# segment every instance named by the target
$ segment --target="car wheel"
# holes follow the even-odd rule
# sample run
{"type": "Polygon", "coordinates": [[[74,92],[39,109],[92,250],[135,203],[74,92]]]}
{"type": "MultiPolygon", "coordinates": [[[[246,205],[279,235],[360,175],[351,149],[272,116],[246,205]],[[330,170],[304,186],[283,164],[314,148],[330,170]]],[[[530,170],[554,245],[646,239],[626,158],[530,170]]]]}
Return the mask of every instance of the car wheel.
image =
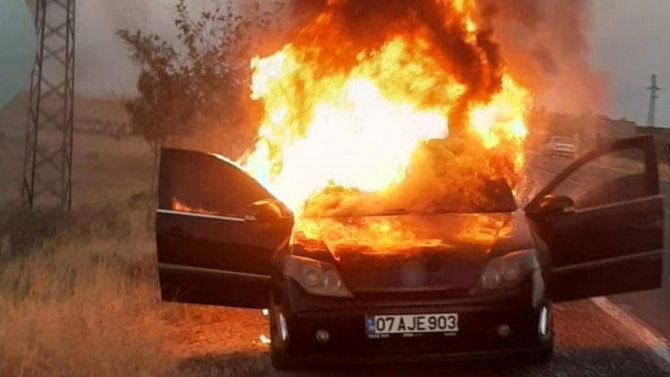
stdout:
{"type": "Polygon", "coordinates": [[[274,369],[278,371],[289,371],[298,369],[299,366],[292,357],[285,352],[277,349],[273,347],[271,350],[271,362],[274,369]]]}
{"type": "Polygon", "coordinates": [[[529,361],[533,364],[541,366],[548,365],[552,361],[554,354],[554,341],[552,337],[552,340],[548,342],[548,344],[533,353],[530,357],[529,361]]]}

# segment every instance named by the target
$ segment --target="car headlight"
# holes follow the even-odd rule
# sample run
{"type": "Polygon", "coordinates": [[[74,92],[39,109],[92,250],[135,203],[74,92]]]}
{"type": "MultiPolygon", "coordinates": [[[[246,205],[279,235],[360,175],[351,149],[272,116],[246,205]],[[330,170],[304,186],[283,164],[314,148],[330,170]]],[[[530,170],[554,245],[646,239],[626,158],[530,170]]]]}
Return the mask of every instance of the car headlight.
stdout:
{"type": "Polygon", "coordinates": [[[536,250],[530,249],[515,252],[490,260],[487,264],[482,274],[480,282],[481,288],[486,290],[490,290],[510,287],[518,284],[530,273],[539,267],[536,250]]]}
{"type": "Polygon", "coordinates": [[[284,266],[284,275],[294,280],[307,292],[314,295],[334,297],[353,297],[352,293],[347,289],[335,267],[331,264],[304,257],[290,256],[284,266]]]}

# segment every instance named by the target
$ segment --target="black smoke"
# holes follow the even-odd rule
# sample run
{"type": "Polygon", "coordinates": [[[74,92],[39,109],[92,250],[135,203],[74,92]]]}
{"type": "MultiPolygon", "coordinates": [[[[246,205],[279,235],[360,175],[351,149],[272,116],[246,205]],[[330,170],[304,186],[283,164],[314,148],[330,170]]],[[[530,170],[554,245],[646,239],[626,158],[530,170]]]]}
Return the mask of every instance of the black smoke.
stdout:
{"type": "Polygon", "coordinates": [[[448,3],[438,0],[374,0],[358,1],[354,0],[320,1],[296,0],[293,4],[296,20],[307,20],[308,24],[299,24],[296,28],[297,32],[291,37],[291,42],[301,50],[314,52],[309,58],[317,63],[325,76],[339,70],[346,71],[356,65],[358,54],[362,51],[377,51],[390,40],[399,35],[414,36],[427,40],[433,49],[432,56],[452,77],[465,86],[466,91],[452,108],[449,115],[450,133],[465,129],[467,112],[474,103],[487,103],[501,88],[504,61],[492,29],[485,28],[478,32],[474,43],[470,40],[463,17],[448,3]],[[314,25],[320,23],[319,18],[325,18],[318,28],[314,25]]]}
{"type": "MultiPolygon", "coordinates": [[[[592,1],[585,0],[475,0],[477,11],[475,20],[480,31],[475,46],[464,42],[462,25],[455,19],[451,2],[440,0],[292,0],[293,18],[298,30],[326,10],[333,11],[348,38],[364,46],[374,48],[395,32],[420,28],[428,31],[446,67],[462,82],[466,83],[468,91],[451,114],[450,126],[463,123],[461,117],[472,102],[485,101],[498,90],[501,83],[501,66],[505,66],[516,80],[531,91],[541,106],[554,110],[575,113],[606,110],[608,100],[606,79],[589,67],[589,23],[592,17],[592,1]]],[[[304,43],[314,42],[307,37],[304,43]]]]}

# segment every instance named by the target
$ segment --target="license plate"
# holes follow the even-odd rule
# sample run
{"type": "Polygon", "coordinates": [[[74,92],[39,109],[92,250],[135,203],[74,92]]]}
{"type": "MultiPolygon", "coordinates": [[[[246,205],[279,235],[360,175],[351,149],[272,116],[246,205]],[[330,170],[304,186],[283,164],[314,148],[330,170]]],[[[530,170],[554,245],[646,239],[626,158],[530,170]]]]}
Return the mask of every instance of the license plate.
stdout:
{"type": "Polygon", "coordinates": [[[447,314],[430,314],[408,315],[382,315],[366,316],[366,322],[367,336],[373,338],[387,337],[395,335],[409,336],[432,333],[441,333],[451,335],[455,335],[458,331],[458,314],[453,313],[447,314]]]}

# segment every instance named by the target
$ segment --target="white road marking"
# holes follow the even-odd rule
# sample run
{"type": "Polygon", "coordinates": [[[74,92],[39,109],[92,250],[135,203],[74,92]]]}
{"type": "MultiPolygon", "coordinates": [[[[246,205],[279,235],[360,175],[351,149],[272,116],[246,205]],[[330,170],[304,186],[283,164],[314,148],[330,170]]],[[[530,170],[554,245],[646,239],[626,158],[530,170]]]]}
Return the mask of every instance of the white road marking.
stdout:
{"type": "Polygon", "coordinates": [[[658,358],[662,368],[666,371],[670,373],[670,347],[668,341],[662,336],[650,329],[638,319],[631,315],[626,313],[620,308],[605,297],[597,297],[590,300],[607,314],[616,320],[626,330],[628,334],[635,336],[647,345],[658,358]]]}

